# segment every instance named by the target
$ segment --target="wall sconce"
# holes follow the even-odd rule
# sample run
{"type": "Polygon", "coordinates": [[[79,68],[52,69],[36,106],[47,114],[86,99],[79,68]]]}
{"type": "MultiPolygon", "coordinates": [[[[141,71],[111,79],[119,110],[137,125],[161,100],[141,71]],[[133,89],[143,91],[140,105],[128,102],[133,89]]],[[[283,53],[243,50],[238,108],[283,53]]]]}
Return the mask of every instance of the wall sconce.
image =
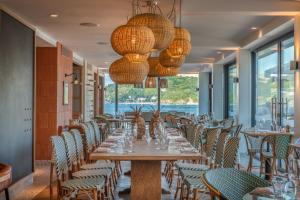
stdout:
{"type": "Polygon", "coordinates": [[[290,70],[298,70],[299,68],[299,63],[300,65],[299,61],[291,61],[290,66],[290,70]]]}
{"type": "Polygon", "coordinates": [[[73,76],[72,77],[74,76],[74,79],[71,83],[76,85],[80,83],[78,79],[77,74],[74,72],[70,74],[65,74],[65,77],[73,76]]]}

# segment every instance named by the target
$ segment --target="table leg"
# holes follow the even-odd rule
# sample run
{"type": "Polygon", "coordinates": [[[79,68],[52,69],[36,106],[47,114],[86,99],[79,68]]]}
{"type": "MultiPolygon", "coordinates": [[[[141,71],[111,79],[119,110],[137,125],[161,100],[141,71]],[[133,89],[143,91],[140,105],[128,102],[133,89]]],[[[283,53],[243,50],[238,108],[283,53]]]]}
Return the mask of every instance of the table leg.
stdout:
{"type": "Polygon", "coordinates": [[[161,198],[161,161],[132,161],[131,164],[131,200],[160,200],[161,198]]]}

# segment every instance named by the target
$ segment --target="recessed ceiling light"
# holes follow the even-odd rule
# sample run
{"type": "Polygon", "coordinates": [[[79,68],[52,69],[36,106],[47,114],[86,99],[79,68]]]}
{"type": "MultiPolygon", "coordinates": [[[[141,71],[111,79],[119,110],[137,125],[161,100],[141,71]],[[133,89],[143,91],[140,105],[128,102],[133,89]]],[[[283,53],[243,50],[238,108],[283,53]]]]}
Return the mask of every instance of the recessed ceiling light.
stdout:
{"type": "Polygon", "coordinates": [[[54,18],[58,18],[60,16],[57,14],[49,14],[49,17],[54,18]]]}
{"type": "Polygon", "coordinates": [[[257,30],[259,28],[255,27],[251,27],[251,30],[257,30]]]}
{"type": "Polygon", "coordinates": [[[80,26],[93,27],[100,27],[100,24],[93,23],[87,22],[85,23],[80,23],[80,26]]]}
{"type": "Polygon", "coordinates": [[[217,51],[217,54],[222,54],[222,52],[221,51],[217,51]]]}

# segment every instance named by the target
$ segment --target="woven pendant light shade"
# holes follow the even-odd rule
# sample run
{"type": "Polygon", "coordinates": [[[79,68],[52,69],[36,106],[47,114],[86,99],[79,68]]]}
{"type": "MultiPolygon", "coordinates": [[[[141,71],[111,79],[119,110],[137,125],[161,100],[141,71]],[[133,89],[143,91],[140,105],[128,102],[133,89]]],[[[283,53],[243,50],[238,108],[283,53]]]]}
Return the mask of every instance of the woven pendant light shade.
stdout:
{"type": "Polygon", "coordinates": [[[146,62],[149,56],[149,54],[143,54],[145,55],[137,54],[125,54],[124,57],[128,59],[130,62],[137,63],[146,62]]]}
{"type": "Polygon", "coordinates": [[[139,63],[135,63],[129,62],[126,58],[122,57],[124,58],[119,59],[112,63],[109,69],[109,74],[111,78],[115,83],[122,84],[135,84],[142,83],[149,71],[149,66],[147,62],[139,63]]]}
{"type": "Polygon", "coordinates": [[[117,53],[121,55],[130,54],[138,54],[143,55],[149,53],[153,47],[155,40],[153,32],[148,27],[144,26],[123,25],[121,26],[120,26],[114,30],[111,36],[111,43],[112,47],[117,53]]]}
{"type": "Polygon", "coordinates": [[[185,56],[173,57],[170,55],[169,54],[166,50],[165,50],[161,52],[159,56],[159,60],[160,64],[164,66],[165,67],[179,67],[183,64],[185,60],[185,56]]]}
{"type": "Polygon", "coordinates": [[[189,41],[190,43],[191,41],[191,36],[188,30],[184,28],[180,27],[175,27],[175,35],[174,39],[184,39],[189,41]]]}
{"type": "Polygon", "coordinates": [[[158,50],[163,49],[168,47],[173,40],[174,39],[175,31],[174,27],[171,21],[161,15],[150,13],[143,13],[145,14],[140,14],[133,17],[128,21],[128,25],[137,25],[146,26],[151,29],[154,35],[155,39],[155,43],[153,49],[154,50],[158,50]]]}
{"type": "Polygon", "coordinates": [[[159,58],[157,57],[151,57],[149,58],[148,59],[149,67],[149,71],[148,76],[151,77],[159,77],[172,76],[176,76],[179,72],[180,68],[169,67],[165,67],[160,64],[159,62],[159,58]]]}
{"type": "Polygon", "coordinates": [[[147,77],[146,81],[145,82],[145,88],[156,88],[156,78],[154,77],[147,77]]]}
{"type": "Polygon", "coordinates": [[[167,51],[172,57],[177,57],[184,56],[190,53],[191,49],[191,44],[188,40],[182,39],[174,39],[168,48],[167,51]]]}

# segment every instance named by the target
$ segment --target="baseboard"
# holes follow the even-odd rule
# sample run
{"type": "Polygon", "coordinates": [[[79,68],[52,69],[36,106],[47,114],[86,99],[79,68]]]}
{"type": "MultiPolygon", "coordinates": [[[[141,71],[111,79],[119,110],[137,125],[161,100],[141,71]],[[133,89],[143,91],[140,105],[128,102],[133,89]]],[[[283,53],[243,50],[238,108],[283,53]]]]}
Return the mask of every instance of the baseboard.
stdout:
{"type": "MultiPolygon", "coordinates": [[[[32,173],[21,179],[9,187],[9,189],[10,199],[14,199],[16,196],[18,194],[24,190],[25,190],[30,186],[33,184],[33,173],[32,173]]],[[[0,193],[0,200],[5,200],[5,198],[4,191],[1,195],[0,193]]]]}

